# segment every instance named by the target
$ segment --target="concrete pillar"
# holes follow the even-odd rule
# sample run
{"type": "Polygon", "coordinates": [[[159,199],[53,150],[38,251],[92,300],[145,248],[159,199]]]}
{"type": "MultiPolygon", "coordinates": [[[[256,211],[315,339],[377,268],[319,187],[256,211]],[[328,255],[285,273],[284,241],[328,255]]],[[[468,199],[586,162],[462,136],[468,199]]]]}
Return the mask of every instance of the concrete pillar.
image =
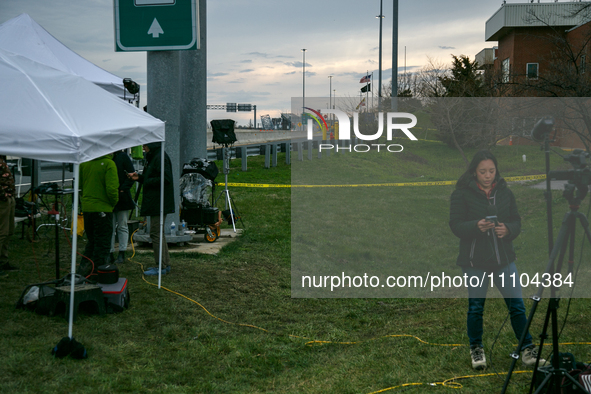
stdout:
{"type": "Polygon", "coordinates": [[[194,157],[207,158],[207,82],[206,74],[207,70],[206,1],[198,1],[199,7],[200,49],[180,51],[180,103],[180,169],[184,163],[188,163],[194,157]]]}
{"type": "Polygon", "coordinates": [[[179,122],[180,118],[179,103],[180,99],[179,88],[179,61],[180,55],[178,51],[148,51],[147,57],[148,102],[147,107],[149,113],[159,119],[165,122],[165,150],[171,159],[174,183],[175,207],[175,213],[168,215],[164,225],[165,234],[170,234],[170,225],[173,220],[178,227],[179,219],[178,213],[179,197],[180,162],[179,150],[180,144],[179,122]]]}
{"type": "Polygon", "coordinates": [[[277,167],[277,159],[278,149],[277,143],[273,143],[272,148],[272,165],[273,167],[277,167]]]}
{"type": "Polygon", "coordinates": [[[286,143],[286,147],[285,151],[286,157],[286,164],[288,164],[289,165],[291,161],[291,142],[287,142],[289,143],[286,143]]]}
{"type": "Polygon", "coordinates": [[[270,144],[266,144],[264,145],[265,153],[265,165],[264,163],[265,168],[270,168],[270,150],[271,146],[270,144]]]}
{"type": "Polygon", "coordinates": [[[240,146],[241,151],[242,167],[242,171],[246,172],[247,170],[247,147],[245,146],[241,147],[240,146]]]}

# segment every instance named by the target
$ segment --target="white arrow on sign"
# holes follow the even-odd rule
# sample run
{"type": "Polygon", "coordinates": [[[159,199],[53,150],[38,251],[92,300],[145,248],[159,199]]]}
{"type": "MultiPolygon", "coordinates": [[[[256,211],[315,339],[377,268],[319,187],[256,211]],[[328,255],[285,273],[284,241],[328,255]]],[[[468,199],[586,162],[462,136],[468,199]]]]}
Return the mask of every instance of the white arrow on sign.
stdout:
{"type": "Polygon", "coordinates": [[[164,34],[164,33],[161,27],[156,18],[154,18],[154,20],[152,24],[147,33],[148,34],[150,35],[151,34],[153,38],[158,38],[160,34],[164,34]]]}

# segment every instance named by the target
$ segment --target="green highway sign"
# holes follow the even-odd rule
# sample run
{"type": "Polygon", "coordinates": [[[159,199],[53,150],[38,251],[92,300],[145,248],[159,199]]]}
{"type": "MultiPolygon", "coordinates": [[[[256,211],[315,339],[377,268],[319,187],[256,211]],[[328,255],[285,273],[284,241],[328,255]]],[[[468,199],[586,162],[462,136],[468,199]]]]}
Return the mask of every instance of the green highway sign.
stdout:
{"type": "Polygon", "coordinates": [[[114,0],[115,43],[116,51],[146,51],[199,49],[198,0],[114,0]]]}

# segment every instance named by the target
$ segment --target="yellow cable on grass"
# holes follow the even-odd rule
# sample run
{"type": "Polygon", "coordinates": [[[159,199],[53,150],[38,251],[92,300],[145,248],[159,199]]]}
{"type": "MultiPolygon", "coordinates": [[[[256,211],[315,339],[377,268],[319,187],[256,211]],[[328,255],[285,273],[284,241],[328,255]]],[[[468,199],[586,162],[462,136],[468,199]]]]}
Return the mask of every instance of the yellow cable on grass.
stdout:
{"type": "MultiPolygon", "coordinates": [[[[462,384],[456,381],[458,380],[471,378],[503,375],[507,372],[502,373],[495,373],[475,375],[469,375],[451,378],[441,382],[425,383],[408,383],[383,389],[369,393],[370,394],[375,394],[406,387],[426,385],[429,386],[436,386],[440,385],[446,387],[457,389],[463,388],[462,384]]],[[[326,344],[349,345],[353,345],[385,338],[413,338],[421,343],[434,346],[451,346],[455,347],[467,345],[463,344],[445,344],[431,343],[423,340],[419,337],[407,334],[400,334],[396,335],[389,335],[373,338],[363,341],[356,341],[344,342],[334,341],[312,340],[304,344],[307,346],[322,345],[326,344]]],[[[196,304],[204,310],[211,317],[228,324],[257,329],[270,334],[279,335],[268,330],[254,325],[248,324],[231,322],[218,317],[209,312],[202,304],[180,293],[174,291],[163,286],[160,287],[165,290],[188,300],[196,304]]],[[[133,241],[133,235],[139,230],[135,230],[131,236],[133,254],[128,260],[133,263],[132,259],[135,255],[135,247],[133,241]]],[[[143,271],[143,264],[135,262],[141,267],[142,273],[142,278],[148,285],[157,286],[157,285],[146,280],[143,271]]],[[[291,334],[287,334],[290,338],[305,339],[311,339],[309,338],[291,334]]],[[[560,345],[582,344],[591,345],[591,342],[580,342],[576,343],[564,343],[560,345]]],[[[513,374],[524,373],[530,373],[533,371],[514,371],[513,374]]]]}
{"type": "MultiPolygon", "coordinates": [[[[316,340],[309,340],[311,338],[290,334],[286,335],[293,338],[308,340],[305,344],[307,346],[321,346],[326,344],[345,345],[354,345],[386,338],[414,338],[419,342],[428,345],[435,346],[458,347],[468,346],[464,344],[443,344],[427,342],[416,336],[407,334],[394,334],[377,337],[361,341],[338,341],[316,340]]],[[[275,335],[279,335],[268,330],[251,324],[239,323],[231,322],[218,317],[209,312],[202,304],[180,293],[174,291],[163,286],[161,288],[196,304],[204,310],[211,317],[228,324],[257,329],[275,335]]],[[[131,242],[133,253],[128,260],[133,263],[132,259],[135,255],[135,247],[133,241],[133,237],[137,229],[132,233],[131,242]]],[[[147,281],[143,273],[144,269],[142,264],[136,262],[136,264],[140,265],[142,272],[142,279],[147,283],[153,286],[157,286],[157,284],[147,281]]],[[[591,345],[591,342],[580,342],[576,343],[562,343],[559,345],[571,345],[575,344],[586,345],[591,345]]]]}
{"type": "Polygon", "coordinates": [[[464,344],[445,344],[431,343],[423,340],[419,337],[407,334],[392,334],[361,341],[342,342],[336,341],[326,341],[316,340],[305,343],[309,346],[317,345],[330,344],[349,345],[358,344],[385,338],[413,338],[421,343],[434,346],[449,346],[453,347],[462,346],[467,346],[464,344]]]}
{"type": "MultiPolygon", "coordinates": [[[[440,344],[430,343],[415,336],[403,334],[401,335],[388,335],[374,338],[364,341],[341,342],[333,341],[312,340],[306,337],[291,334],[287,334],[289,337],[298,339],[311,340],[304,345],[311,346],[328,344],[349,345],[358,344],[383,338],[406,337],[414,338],[420,342],[425,344],[437,346],[466,346],[462,344],[440,344]]],[[[188,300],[196,304],[204,310],[211,317],[228,324],[257,329],[268,333],[278,335],[266,329],[253,325],[248,324],[231,322],[218,317],[209,312],[202,304],[180,293],[174,291],[163,286],[160,287],[165,290],[188,300]]],[[[133,263],[132,259],[135,255],[135,248],[133,240],[133,237],[138,230],[137,228],[131,235],[131,243],[133,252],[132,255],[128,260],[133,263]]],[[[147,281],[143,273],[144,269],[141,263],[136,262],[136,264],[140,265],[142,272],[142,278],[148,285],[157,286],[157,284],[147,281]]]]}
{"type": "MultiPolygon", "coordinates": [[[[494,373],[474,375],[469,375],[458,377],[448,379],[441,382],[425,383],[408,383],[383,389],[369,393],[367,394],[375,394],[397,389],[400,388],[412,386],[426,385],[427,386],[437,386],[439,385],[455,389],[459,389],[464,388],[462,384],[456,381],[461,379],[476,378],[493,376],[506,375],[506,371],[501,373],[494,373]]],[[[532,371],[514,371],[513,374],[526,373],[532,373],[532,371]]]]}

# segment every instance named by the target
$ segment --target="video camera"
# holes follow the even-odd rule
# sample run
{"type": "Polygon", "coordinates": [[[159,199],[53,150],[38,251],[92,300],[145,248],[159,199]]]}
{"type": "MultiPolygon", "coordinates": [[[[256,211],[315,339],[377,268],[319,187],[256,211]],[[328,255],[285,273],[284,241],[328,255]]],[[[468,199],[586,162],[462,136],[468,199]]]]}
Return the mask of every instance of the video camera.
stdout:
{"type": "Polygon", "coordinates": [[[583,200],[588,192],[588,187],[591,183],[591,171],[588,167],[587,159],[591,156],[589,153],[579,149],[575,149],[572,153],[563,158],[564,160],[570,162],[574,169],[568,170],[548,171],[548,178],[551,180],[567,180],[568,182],[564,189],[563,196],[568,200],[570,205],[575,206],[579,206],[581,201],[583,200]],[[575,188],[577,192],[575,197],[575,188]]]}
{"type": "Polygon", "coordinates": [[[587,160],[591,155],[591,154],[580,149],[576,149],[564,158],[564,160],[569,162],[573,167],[575,169],[569,170],[563,170],[549,171],[549,178],[552,180],[566,180],[577,185],[587,185],[591,184],[591,169],[589,169],[587,160]]]}

